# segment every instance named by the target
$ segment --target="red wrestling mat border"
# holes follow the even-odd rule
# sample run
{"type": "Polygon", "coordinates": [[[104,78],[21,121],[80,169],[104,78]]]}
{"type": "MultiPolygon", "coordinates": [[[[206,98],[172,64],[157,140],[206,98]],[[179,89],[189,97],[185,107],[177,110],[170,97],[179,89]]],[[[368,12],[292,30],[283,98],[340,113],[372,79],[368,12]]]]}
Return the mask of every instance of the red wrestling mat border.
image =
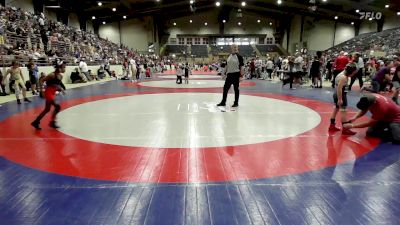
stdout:
{"type": "MultiPolygon", "coordinates": [[[[28,124],[43,108],[36,108],[14,115],[0,123],[0,132],[3,136],[0,140],[0,155],[11,161],[28,167],[47,172],[70,176],[103,180],[131,182],[172,183],[211,182],[239,181],[274,177],[301,173],[320,169],[351,161],[373,150],[380,143],[378,139],[366,138],[363,130],[353,137],[341,136],[340,132],[328,134],[329,119],[332,105],[327,103],[302,98],[272,94],[251,94],[251,95],[288,101],[306,106],[318,112],[323,121],[315,128],[297,136],[269,142],[247,145],[192,149],[184,148],[153,148],[129,147],[92,142],[75,138],[47,127],[48,117],[42,122],[44,130],[36,131],[28,124]]],[[[93,101],[117,97],[127,96],[133,94],[115,94],[70,100],[61,104],[63,109],[93,101]]],[[[77,121],[77,125],[84,125],[84,121],[77,121]]],[[[195,89],[191,92],[203,92],[195,89]]]]}

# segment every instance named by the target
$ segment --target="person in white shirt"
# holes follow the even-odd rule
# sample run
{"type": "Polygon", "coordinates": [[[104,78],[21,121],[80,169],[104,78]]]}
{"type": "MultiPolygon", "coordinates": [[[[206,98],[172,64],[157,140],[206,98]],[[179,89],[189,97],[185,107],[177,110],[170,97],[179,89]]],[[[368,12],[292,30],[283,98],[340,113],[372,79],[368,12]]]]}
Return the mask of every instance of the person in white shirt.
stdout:
{"type": "Polygon", "coordinates": [[[176,83],[178,84],[182,84],[182,77],[184,74],[184,69],[182,65],[180,64],[179,64],[176,71],[177,78],[176,83]]]}
{"type": "Polygon", "coordinates": [[[301,84],[303,73],[304,60],[300,53],[297,53],[296,56],[297,56],[294,61],[294,71],[293,69],[294,75],[294,83],[296,83],[301,84]]]}
{"type": "Polygon", "coordinates": [[[241,80],[243,77],[243,70],[244,62],[243,57],[239,54],[238,50],[238,46],[234,44],[230,47],[232,52],[229,56],[227,60],[226,71],[225,70],[226,76],[226,78],[223,90],[223,96],[222,101],[216,106],[220,107],[224,107],[226,105],[227,95],[229,90],[232,85],[234,86],[235,98],[234,104],[232,106],[233,108],[239,106],[239,84],[241,80]]]}
{"type": "Polygon", "coordinates": [[[349,87],[349,91],[350,91],[356,79],[360,80],[359,81],[359,83],[360,89],[361,89],[363,85],[363,77],[364,71],[363,73],[364,67],[365,65],[360,53],[355,53],[353,56],[353,62],[355,62],[357,66],[358,71],[355,76],[352,77],[351,80],[349,87]]]}
{"type": "Polygon", "coordinates": [[[266,65],[266,67],[269,79],[272,79],[272,73],[274,68],[274,64],[271,58],[268,58],[266,65]]]}
{"type": "Polygon", "coordinates": [[[45,23],[44,19],[45,17],[43,13],[41,13],[41,14],[38,21],[40,26],[43,27],[44,27],[45,23]]]}
{"type": "Polygon", "coordinates": [[[129,65],[131,73],[131,80],[133,83],[136,79],[137,67],[136,62],[132,57],[129,62],[129,65]]]}
{"type": "Polygon", "coordinates": [[[80,72],[84,74],[87,80],[87,81],[91,81],[91,79],[87,64],[85,61],[85,58],[81,58],[79,65],[80,72]]]}

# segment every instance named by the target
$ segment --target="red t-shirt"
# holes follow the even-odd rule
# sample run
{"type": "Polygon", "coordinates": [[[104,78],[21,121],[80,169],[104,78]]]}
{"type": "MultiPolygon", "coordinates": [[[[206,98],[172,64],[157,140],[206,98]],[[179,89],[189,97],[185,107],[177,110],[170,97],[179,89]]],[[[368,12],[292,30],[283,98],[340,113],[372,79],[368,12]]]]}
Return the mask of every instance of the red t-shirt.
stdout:
{"type": "Polygon", "coordinates": [[[346,66],[349,62],[349,58],[346,56],[339,56],[335,61],[335,70],[343,70],[347,67],[346,66]]]}
{"type": "Polygon", "coordinates": [[[383,96],[376,94],[373,95],[377,98],[374,104],[373,103],[369,110],[370,111],[372,115],[372,119],[380,121],[389,122],[393,122],[400,123],[400,106],[399,106],[392,100],[383,96]]]}

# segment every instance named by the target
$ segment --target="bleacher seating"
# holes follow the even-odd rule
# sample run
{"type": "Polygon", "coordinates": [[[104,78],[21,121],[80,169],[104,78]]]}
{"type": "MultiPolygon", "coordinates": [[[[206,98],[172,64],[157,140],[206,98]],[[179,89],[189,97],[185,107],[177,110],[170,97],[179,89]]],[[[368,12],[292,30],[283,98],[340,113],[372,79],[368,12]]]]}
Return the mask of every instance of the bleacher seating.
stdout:
{"type": "Polygon", "coordinates": [[[261,45],[256,45],[256,47],[261,54],[261,55],[265,55],[272,52],[281,52],[277,45],[273,44],[274,45],[259,44],[261,45]]]}
{"type": "Polygon", "coordinates": [[[8,65],[8,59],[21,59],[30,58],[47,60],[50,62],[54,57],[66,59],[69,62],[75,62],[79,57],[84,57],[90,61],[108,58],[110,62],[121,63],[126,56],[131,56],[136,54],[133,50],[126,47],[101,38],[97,35],[93,33],[80,30],[54,21],[48,20],[42,15],[36,15],[32,13],[23,11],[20,9],[0,6],[0,13],[2,16],[2,23],[0,27],[0,41],[2,55],[9,55],[12,57],[1,57],[7,59],[7,61],[2,61],[2,65],[8,65]],[[39,25],[39,17],[44,18],[44,25],[39,25]]]}
{"type": "Polygon", "coordinates": [[[172,54],[182,54],[187,53],[187,46],[185,45],[166,45],[166,53],[167,55],[172,54]]]}
{"type": "Polygon", "coordinates": [[[252,46],[248,45],[239,45],[238,47],[240,54],[244,57],[253,57],[257,54],[256,53],[253,48],[252,46]]]}
{"type": "Polygon", "coordinates": [[[217,55],[224,54],[226,55],[230,53],[231,52],[230,47],[229,45],[211,45],[211,54],[215,56],[217,55]]]}
{"type": "Polygon", "coordinates": [[[194,55],[194,57],[199,58],[203,58],[208,57],[208,52],[207,45],[192,45],[191,48],[191,55],[194,55]]]}
{"type": "Polygon", "coordinates": [[[368,54],[371,50],[384,52],[388,55],[400,55],[400,44],[399,40],[400,32],[400,28],[396,28],[392,29],[389,29],[381,32],[377,32],[358,35],[358,36],[354,38],[326,50],[332,54],[336,54],[341,51],[354,52],[360,52],[363,54],[368,54]]]}

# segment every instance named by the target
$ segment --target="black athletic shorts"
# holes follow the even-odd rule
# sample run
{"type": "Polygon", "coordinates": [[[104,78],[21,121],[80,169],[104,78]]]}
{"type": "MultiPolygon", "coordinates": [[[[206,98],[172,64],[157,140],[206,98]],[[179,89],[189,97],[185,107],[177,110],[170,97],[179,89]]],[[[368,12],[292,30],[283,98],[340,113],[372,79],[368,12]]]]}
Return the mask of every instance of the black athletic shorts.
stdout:
{"type": "Polygon", "coordinates": [[[347,105],[348,105],[347,98],[347,92],[342,92],[343,103],[341,107],[338,104],[338,98],[336,90],[333,95],[334,102],[336,106],[336,108],[346,109],[347,105]]]}
{"type": "Polygon", "coordinates": [[[34,85],[37,84],[37,79],[34,75],[30,75],[30,83],[34,85]]]}

